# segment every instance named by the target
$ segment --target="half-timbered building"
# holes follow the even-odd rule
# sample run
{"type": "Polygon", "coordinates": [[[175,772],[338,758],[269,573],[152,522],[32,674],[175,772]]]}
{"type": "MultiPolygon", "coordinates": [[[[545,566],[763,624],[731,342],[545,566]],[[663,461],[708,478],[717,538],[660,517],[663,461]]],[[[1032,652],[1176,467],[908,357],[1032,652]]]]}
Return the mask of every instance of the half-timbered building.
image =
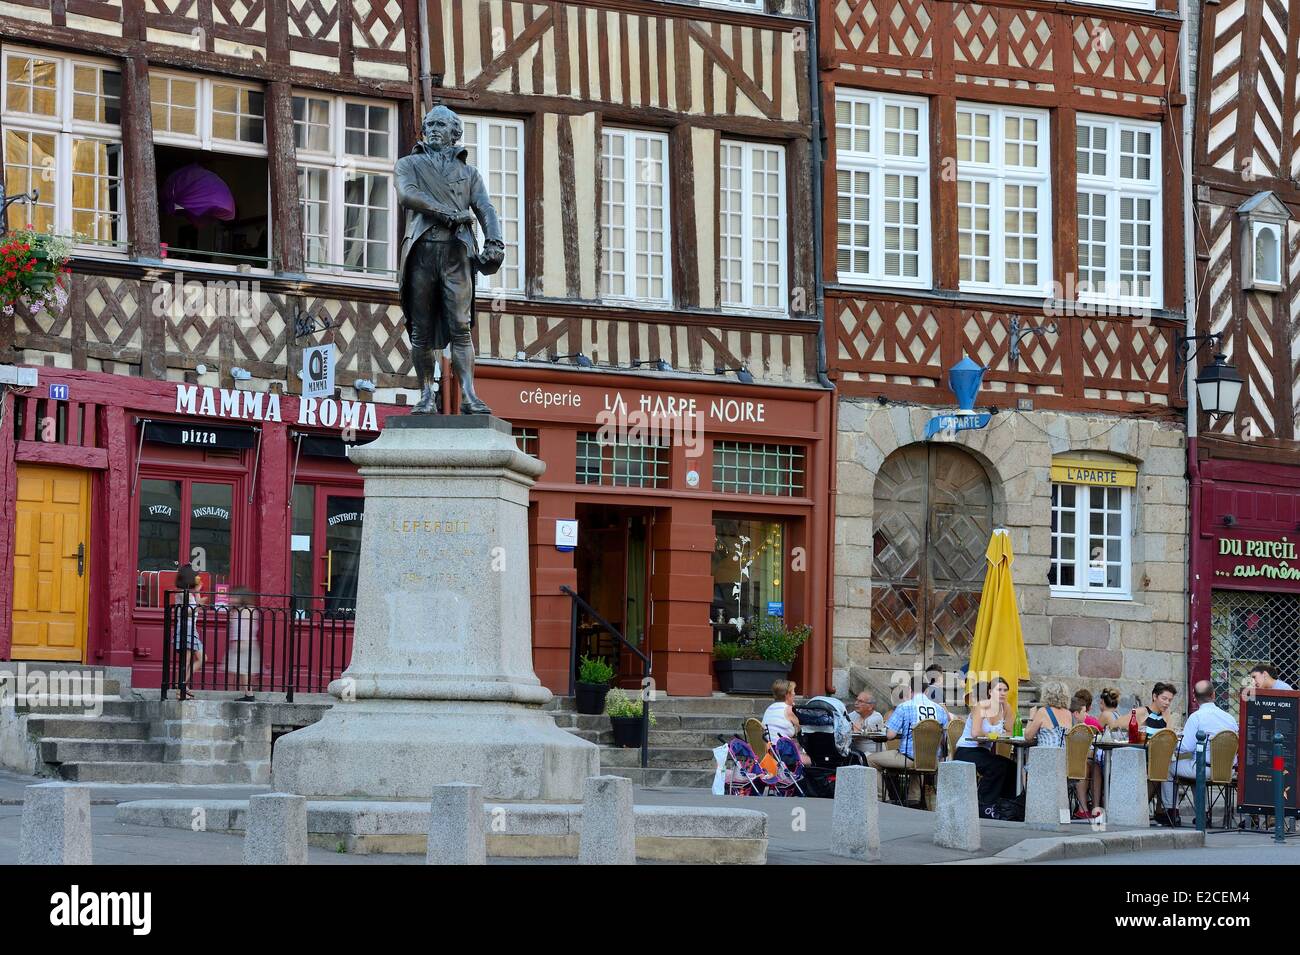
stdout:
{"type": "Polygon", "coordinates": [[[1233,414],[1208,415],[1202,406],[1189,419],[1189,462],[1191,510],[1190,668],[1193,679],[1213,679],[1222,705],[1235,711],[1237,693],[1253,666],[1270,662],[1291,686],[1300,678],[1300,564],[1295,543],[1300,532],[1300,186],[1300,4],[1224,0],[1202,6],[1197,53],[1195,161],[1196,317],[1193,376],[1222,356],[1244,382],[1233,414]]]}
{"type": "Polygon", "coordinates": [[[1183,682],[1186,503],[1177,343],[1184,330],[1184,88],[1180,78],[1181,18],[1175,0],[989,0],[822,0],[819,29],[820,93],[828,140],[824,185],[823,272],[828,363],[839,394],[837,419],[834,667],[839,684],[884,688],[897,670],[961,667],[968,658],[991,530],[1008,528],[1016,555],[1013,566],[1032,680],[1147,693],[1153,680],[1183,682]],[[929,419],[956,406],[948,371],[965,358],[985,370],[974,410],[992,413],[987,427],[925,437],[929,419]]]}
{"type": "MultiPolygon", "coordinates": [[[[442,101],[463,116],[469,161],[482,172],[506,233],[507,261],[481,288],[476,307],[479,393],[548,470],[533,492],[530,555],[484,556],[484,572],[515,573],[532,591],[536,672],[554,690],[569,688],[572,606],[566,584],[638,646],[653,648],[658,688],[678,695],[710,692],[713,643],[748,633],[767,617],[814,628],[796,676],[815,691],[829,682],[831,397],[820,367],[815,295],[809,9],[800,0],[0,0],[5,192],[40,191],[35,204],[10,206],[8,223],[78,237],[68,305],[0,321],[0,362],[38,367],[38,385],[6,394],[0,440],[0,497],[16,502],[17,520],[0,522],[0,564],[16,567],[0,584],[0,658],[69,660],[134,667],[141,686],[159,678],[163,601],[178,564],[203,556],[206,588],[309,597],[309,611],[339,622],[346,641],[364,504],[360,480],[343,452],[414,398],[394,272],[400,228],[392,166],[413,145],[423,108],[442,101]],[[332,345],[334,392],[310,397],[307,348],[332,345]]],[[[582,647],[615,650],[585,610],[577,623],[582,647]]]]}

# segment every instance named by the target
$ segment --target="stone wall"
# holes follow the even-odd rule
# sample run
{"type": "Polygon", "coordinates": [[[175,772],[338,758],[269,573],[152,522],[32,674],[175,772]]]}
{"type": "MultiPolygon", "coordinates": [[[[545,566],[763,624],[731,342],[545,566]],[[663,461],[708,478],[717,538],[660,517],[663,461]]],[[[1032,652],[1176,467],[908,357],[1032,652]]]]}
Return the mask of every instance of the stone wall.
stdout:
{"type": "MultiPolygon", "coordinates": [[[[1096,692],[1104,685],[1146,698],[1154,680],[1171,681],[1185,694],[1187,513],[1184,434],[1177,424],[1100,415],[1005,411],[995,416],[987,429],[961,433],[951,443],[970,452],[984,465],[993,487],[995,522],[1009,530],[1016,556],[1013,573],[1033,684],[1055,678],[1096,692]],[[1051,495],[1051,456],[1068,452],[1105,452],[1138,464],[1137,486],[1132,493],[1132,600],[1113,600],[1052,597],[1049,590],[1051,495]]],[[[842,691],[859,687],[870,657],[874,477],[890,453],[918,440],[935,409],[845,399],[840,402],[835,547],[835,630],[833,644],[834,684],[842,691]]]]}

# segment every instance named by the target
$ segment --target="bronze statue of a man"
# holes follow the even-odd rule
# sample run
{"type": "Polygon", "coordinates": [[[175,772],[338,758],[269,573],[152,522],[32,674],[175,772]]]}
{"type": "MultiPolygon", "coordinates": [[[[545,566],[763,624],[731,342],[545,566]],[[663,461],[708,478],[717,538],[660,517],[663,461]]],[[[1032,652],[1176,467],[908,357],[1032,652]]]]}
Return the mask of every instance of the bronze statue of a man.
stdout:
{"type": "Polygon", "coordinates": [[[402,305],[421,395],[412,413],[432,413],[435,409],[434,377],[436,353],[451,343],[451,361],[460,386],[462,414],[490,414],[490,410],[475,393],[473,383],[474,353],[471,334],[476,271],[493,275],[504,261],[504,245],[498,219],[478,170],[466,164],[467,150],[459,144],[464,127],[454,112],[442,105],[429,110],[423,121],[423,140],[395,165],[398,201],[408,212],[399,258],[399,281],[402,305]],[[472,228],[476,217],[485,237],[480,254],[472,228]]]}

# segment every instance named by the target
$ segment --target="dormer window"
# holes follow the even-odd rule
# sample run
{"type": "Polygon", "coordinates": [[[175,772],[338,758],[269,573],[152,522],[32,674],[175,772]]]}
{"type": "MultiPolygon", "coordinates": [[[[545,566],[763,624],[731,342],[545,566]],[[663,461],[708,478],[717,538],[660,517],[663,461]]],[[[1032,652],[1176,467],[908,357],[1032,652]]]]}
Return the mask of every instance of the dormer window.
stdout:
{"type": "Polygon", "coordinates": [[[1272,191],[1257,194],[1242,204],[1236,212],[1242,221],[1242,288],[1265,292],[1279,292],[1284,290],[1283,252],[1286,225],[1290,219],[1290,210],[1272,191]]]}

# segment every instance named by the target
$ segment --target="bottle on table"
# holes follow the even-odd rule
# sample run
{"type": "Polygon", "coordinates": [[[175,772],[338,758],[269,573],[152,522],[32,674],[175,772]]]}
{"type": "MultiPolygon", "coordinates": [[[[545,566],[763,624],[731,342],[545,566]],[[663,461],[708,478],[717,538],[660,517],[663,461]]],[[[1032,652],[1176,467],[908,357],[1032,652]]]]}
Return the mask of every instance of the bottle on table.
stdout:
{"type": "Polygon", "coordinates": [[[1128,743],[1135,744],[1141,742],[1141,729],[1138,722],[1137,715],[1137,709],[1140,704],[1140,700],[1135,697],[1135,705],[1133,710],[1131,711],[1128,726],[1128,743]]]}

